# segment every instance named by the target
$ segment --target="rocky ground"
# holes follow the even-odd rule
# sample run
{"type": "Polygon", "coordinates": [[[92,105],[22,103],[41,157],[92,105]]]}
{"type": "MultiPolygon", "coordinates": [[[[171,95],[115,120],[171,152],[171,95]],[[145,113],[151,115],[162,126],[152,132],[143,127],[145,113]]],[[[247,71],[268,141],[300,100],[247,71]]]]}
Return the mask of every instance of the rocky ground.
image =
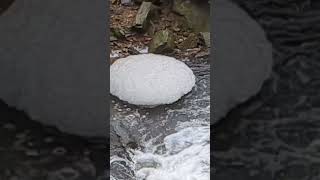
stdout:
{"type": "MultiPolygon", "coordinates": [[[[110,0],[110,12],[111,16],[110,25],[110,29],[112,36],[110,37],[111,57],[111,61],[112,61],[120,57],[124,57],[129,55],[143,53],[147,52],[170,55],[180,59],[187,58],[204,58],[209,56],[209,46],[208,41],[210,41],[208,35],[209,33],[207,27],[202,27],[202,25],[194,25],[201,30],[197,31],[191,28],[192,24],[188,25],[188,15],[178,7],[179,2],[174,5],[165,3],[153,3],[149,2],[137,3],[130,1],[132,3],[120,3],[123,1],[110,0]]],[[[191,10],[194,7],[190,7],[191,10]]]]}
{"type": "Polygon", "coordinates": [[[320,123],[319,83],[320,71],[319,52],[320,42],[319,38],[320,22],[320,3],[315,1],[282,1],[264,0],[260,1],[248,0],[243,1],[234,0],[245,9],[262,25],[273,45],[275,66],[272,77],[264,86],[259,94],[247,103],[233,110],[226,119],[224,119],[212,128],[214,139],[214,152],[212,156],[216,180],[227,180],[236,178],[238,180],[271,180],[316,180],[320,179],[320,161],[319,157],[320,123]]]}

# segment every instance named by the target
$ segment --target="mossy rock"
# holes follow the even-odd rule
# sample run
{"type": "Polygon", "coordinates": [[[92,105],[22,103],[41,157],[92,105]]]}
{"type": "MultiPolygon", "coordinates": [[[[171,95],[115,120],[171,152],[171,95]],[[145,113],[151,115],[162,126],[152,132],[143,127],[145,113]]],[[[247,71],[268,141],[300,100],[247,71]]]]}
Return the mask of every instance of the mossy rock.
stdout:
{"type": "Polygon", "coordinates": [[[180,0],[174,0],[172,10],[177,13],[185,17],[186,20],[189,27],[190,28],[197,32],[208,31],[209,31],[210,21],[210,11],[209,4],[200,3],[196,3],[192,1],[180,0]]]}
{"type": "Polygon", "coordinates": [[[152,40],[149,45],[149,53],[164,54],[173,52],[175,47],[174,40],[175,39],[173,34],[171,31],[167,30],[162,30],[157,32],[156,32],[152,40]]]}
{"type": "Polygon", "coordinates": [[[145,30],[143,31],[147,30],[147,29],[150,24],[150,20],[158,14],[159,7],[158,7],[151,3],[153,2],[146,2],[144,1],[141,5],[136,15],[135,23],[134,28],[136,29],[145,30]]]}

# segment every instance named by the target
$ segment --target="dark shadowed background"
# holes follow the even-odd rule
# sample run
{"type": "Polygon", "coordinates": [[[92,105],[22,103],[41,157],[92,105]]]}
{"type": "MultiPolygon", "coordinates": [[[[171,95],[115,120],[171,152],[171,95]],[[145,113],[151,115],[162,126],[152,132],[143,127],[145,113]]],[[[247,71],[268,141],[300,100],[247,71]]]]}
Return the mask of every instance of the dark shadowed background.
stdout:
{"type": "Polygon", "coordinates": [[[0,92],[0,119],[0,131],[1,135],[0,146],[0,179],[5,180],[9,179],[38,180],[48,179],[52,180],[73,179],[81,180],[98,179],[106,179],[105,173],[108,163],[107,149],[108,121],[108,71],[107,56],[108,52],[107,43],[107,15],[106,11],[107,3],[103,1],[91,1],[87,0],[73,1],[55,1],[47,2],[36,0],[26,1],[17,0],[9,7],[11,1],[0,1],[0,81],[1,85],[0,92]]]}

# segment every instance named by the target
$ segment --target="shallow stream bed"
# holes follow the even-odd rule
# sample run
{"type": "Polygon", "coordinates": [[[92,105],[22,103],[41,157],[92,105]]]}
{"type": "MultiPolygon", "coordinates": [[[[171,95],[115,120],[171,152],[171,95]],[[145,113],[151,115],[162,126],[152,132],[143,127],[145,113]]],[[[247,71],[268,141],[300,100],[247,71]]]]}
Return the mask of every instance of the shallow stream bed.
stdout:
{"type": "Polygon", "coordinates": [[[196,75],[196,85],[192,91],[177,102],[170,105],[165,105],[152,108],[143,108],[128,104],[113,97],[111,109],[111,163],[111,177],[115,180],[126,180],[135,179],[140,180],[144,179],[149,180],[158,180],[165,179],[169,180],[194,178],[206,180],[209,179],[210,159],[210,131],[209,127],[210,119],[210,64],[206,61],[197,61],[195,62],[186,62],[196,75]]]}

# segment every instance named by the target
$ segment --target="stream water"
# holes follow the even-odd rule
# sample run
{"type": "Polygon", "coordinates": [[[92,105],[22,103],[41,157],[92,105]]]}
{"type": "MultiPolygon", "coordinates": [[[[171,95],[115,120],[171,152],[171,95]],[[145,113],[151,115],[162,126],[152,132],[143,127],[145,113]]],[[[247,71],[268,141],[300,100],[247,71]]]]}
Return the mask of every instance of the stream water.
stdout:
{"type": "Polygon", "coordinates": [[[191,62],[186,62],[196,75],[196,85],[192,91],[177,102],[173,104],[164,106],[159,106],[151,109],[143,108],[128,104],[113,97],[111,109],[111,135],[110,139],[111,147],[111,159],[110,163],[111,169],[110,175],[112,180],[178,180],[182,179],[187,180],[210,180],[210,170],[210,87],[210,64],[206,61],[198,61],[197,63],[191,62]]]}

